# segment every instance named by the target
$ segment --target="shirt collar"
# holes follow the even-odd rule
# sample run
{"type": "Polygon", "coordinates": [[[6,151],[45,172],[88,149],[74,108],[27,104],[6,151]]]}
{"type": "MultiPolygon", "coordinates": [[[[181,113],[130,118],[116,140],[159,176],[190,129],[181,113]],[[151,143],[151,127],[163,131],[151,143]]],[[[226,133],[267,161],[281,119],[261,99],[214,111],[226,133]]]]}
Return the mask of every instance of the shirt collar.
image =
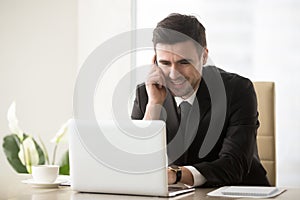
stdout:
{"type": "Polygon", "coordinates": [[[188,102],[189,104],[193,105],[194,99],[195,101],[196,94],[198,90],[199,87],[198,87],[191,96],[186,99],[184,99],[181,97],[174,97],[177,105],[177,107],[184,101],[188,102]]]}

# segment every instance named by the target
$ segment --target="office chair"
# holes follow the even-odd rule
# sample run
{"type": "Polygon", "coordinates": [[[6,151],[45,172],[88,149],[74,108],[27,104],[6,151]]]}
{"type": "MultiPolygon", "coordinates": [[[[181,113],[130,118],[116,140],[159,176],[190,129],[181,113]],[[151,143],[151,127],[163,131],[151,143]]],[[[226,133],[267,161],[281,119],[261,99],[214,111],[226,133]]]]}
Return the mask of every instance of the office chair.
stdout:
{"type": "Polygon", "coordinates": [[[274,186],[276,185],[276,165],[275,132],[275,86],[274,82],[254,82],[254,87],[257,95],[260,126],[258,129],[257,138],[258,149],[258,153],[260,157],[262,163],[267,172],[267,176],[271,185],[274,186]]]}

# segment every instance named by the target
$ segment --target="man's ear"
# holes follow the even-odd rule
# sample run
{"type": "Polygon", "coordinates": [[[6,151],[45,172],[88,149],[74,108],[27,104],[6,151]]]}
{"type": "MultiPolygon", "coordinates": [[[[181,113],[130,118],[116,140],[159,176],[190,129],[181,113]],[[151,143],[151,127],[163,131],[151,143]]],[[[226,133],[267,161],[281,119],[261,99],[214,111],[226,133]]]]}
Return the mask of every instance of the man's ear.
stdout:
{"type": "Polygon", "coordinates": [[[208,59],[208,49],[206,48],[204,48],[204,51],[202,56],[203,64],[204,65],[205,65],[208,59]]]}

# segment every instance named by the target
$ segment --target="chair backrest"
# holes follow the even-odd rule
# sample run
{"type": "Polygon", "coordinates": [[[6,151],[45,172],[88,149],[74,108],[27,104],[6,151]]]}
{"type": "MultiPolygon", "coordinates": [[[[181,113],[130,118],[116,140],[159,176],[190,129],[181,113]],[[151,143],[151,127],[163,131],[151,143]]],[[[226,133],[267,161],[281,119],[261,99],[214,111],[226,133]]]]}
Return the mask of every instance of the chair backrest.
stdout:
{"type": "Polygon", "coordinates": [[[254,82],[254,87],[257,95],[260,126],[258,130],[257,138],[258,150],[259,155],[262,163],[267,172],[267,176],[272,186],[276,186],[276,165],[275,132],[275,86],[274,82],[254,82]]]}

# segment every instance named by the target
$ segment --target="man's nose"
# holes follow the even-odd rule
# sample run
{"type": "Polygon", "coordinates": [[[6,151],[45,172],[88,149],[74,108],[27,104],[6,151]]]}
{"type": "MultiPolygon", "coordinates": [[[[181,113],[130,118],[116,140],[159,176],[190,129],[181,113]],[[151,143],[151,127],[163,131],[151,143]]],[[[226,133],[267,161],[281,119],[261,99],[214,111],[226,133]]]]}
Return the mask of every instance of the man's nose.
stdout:
{"type": "Polygon", "coordinates": [[[173,65],[170,69],[169,76],[171,79],[176,79],[182,76],[178,70],[176,66],[173,65]]]}

